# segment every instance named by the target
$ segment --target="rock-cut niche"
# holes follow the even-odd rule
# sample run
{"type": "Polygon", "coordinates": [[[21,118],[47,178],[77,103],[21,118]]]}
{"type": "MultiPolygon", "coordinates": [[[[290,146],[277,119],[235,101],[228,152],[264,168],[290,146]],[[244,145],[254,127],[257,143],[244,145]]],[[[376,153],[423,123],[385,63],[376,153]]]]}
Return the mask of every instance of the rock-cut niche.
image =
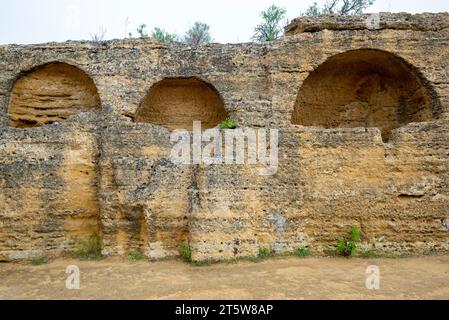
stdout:
{"type": "Polygon", "coordinates": [[[37,68],[23,75],[17,80],[11,93],[8,111],[10,122],[10,126],[18,128],[26,128],[35,127],[62,121],[73,115],[83,112],[91,111],[95,109],[99,109],[101,104],[97,89],[92,79],[84,72],[78,68],[65,63],[55,62],[37,68]]]}
{"type": "Polygon", "coordinates": [[[435,114],[435,103],[432,99],[433,95],[429,91],[419,76],[405,61],[390,53],[378,50],[362,49],[347,52],[331,57],[308,76],[298,94],[292,119],[293,124],[331,128],[377,127],[381,130],[383,140],[388,142],[392,130],[413,122],[423,122],[431,120],[435,114]]]}
{"type": "Polygon", "coordinates": [[[173,78],[165,79],[157,83],[150,89],[148,93],[136,114],[135,121],[140,122],[151,123],[163,126],[171,130],[179,129],[192,130],[193,121],[202,121],[202,128],[206,129],[215,127],[228,117],[222,100],[216,89],[211,85],[195,77],[190,78],[173,78]]]}

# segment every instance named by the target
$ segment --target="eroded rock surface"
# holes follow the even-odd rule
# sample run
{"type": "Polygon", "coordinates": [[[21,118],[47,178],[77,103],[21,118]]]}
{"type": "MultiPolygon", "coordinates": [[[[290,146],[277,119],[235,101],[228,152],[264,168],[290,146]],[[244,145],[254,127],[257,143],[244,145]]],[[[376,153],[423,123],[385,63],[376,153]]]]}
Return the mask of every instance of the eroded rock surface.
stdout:
{"type": "Polygon", "coordinates": [[[228,117],[218,92],[211,86],[196,78],[178,79],[165,79],[153,86],[144,100],[136,115],[135,120],[138,122],[144,122],[156,124],[166,127],[172,130],[181,129],[192,130],[193,121],[201,121],[203,128],[209,129],[215,127],[228,117]]]}
{"type": "Polygon", "coordinates": [[[315,70],[304,82],[296,102],[292,122],[304,126],[316,126],[328,128],[375,127],[379,128],[385,141],[388,141],[391,131],[412,122],[423,122],[431,120],[434,115],[438,115],[440,108],[438,101],[434,101],[432,108],[432,101],[433,93],[413,69],[395,56],[381,51],[368,49],[347,52],[332,57],[315,70]]]}
{"type": "Polygon", "coordinates": [[[78,240],[100,235],[102,253],[112,255],[141,251],[151,259],[179,255],[179,243],[189,243],[194,260],[230,259],[257,254],[261,246],[282,253],[307,245],[317,254],[324,252],[355,225],[363,229],[362,249],[400,254],[447,253],[449,249],[449,76],[449,31],[445,26],[446,15],[426,15],[409,16],[410,25],[404,24],[405,15],[387,16],[402,25],[373,31],[358,27],[330,28],[321,22],[329,17],[317,17],[315,32],[300,33],[266,44],[207,45],[194,48],[179,44],[168,45],[144,40],[121,40],[98,43],[73,42],[20,46],[0,46],[0,261],[8,261],[60,255],[76,250],[78,240]],[[170,129],[179,126],[188,129],[187,121],[197,118],[214,127],[225,115],[235,119],[241,127],[279,129],[279,168],[274,176],[259,176],[260,165],[181,165],[171,162],[170,129]],[[82,70],[91,81],[75,80],[64,72],[55,77],[40,77],[49,62],[64,62],[82,70]],[[220,99],[212,97],[185,79],[201,79],[220,99]],[[165,79],[171,84],[153,96],[150,91],[165,79]],[[182,81],[181,89],[172,89],[170,85],[182,81]],[[39,126],[22,125],[27,121],[35,121],[39,126]]]}
{"type": "Polygon", "coordinates": [[[10,96],[8,111],[11,126],[19,128],[33,127],[62,121],[73,115],[82,112],[86,112],[100,107],[100,99],[97,93],[96,87],[91,78],[82,71],[73,66],[63,63],[52,63],[37,69],[22,77],[15,83],[14,88],[10,96]]]}
{"type": "Polygon", "coordinates": [[[438,14],[428,13],[417,14],[401,13],[387,13],[383,12],[381,13],[344,16],[336,14],[332,14],[315,17],[304,16],[294,19],[285,29],[286,35],[292,35],[307,32],[318,32],[324,30],[382,30],[386,29],[399,30],[428,31],[441,31],[449,28],[449,15],[447,12],[438,14]]]}

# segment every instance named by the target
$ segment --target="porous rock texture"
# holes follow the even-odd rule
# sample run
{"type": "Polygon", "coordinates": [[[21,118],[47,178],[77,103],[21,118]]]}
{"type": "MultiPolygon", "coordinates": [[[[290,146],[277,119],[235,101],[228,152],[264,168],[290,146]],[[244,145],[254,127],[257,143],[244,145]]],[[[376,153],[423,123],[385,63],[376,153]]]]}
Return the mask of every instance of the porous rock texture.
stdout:
{"type": "Polygon", "coordinates": [[[381,13],[344,16],[336,14],[332,14],[317,16],[302,16],[293,20],[286,26],[285,31],[286,35],[291,35],[306,32],[316,32],[326,30],[382,30],[386,29],[397,30],[430,31],[437,31],[444,30],[449,28],[449,15],[447,12],[438,14],[430,13],[415,14],[405,13],[393,13],[383,12],[381,13]]]}
{"type": "MultiPolygon", "coordinates": [[[[339,28],[314,27],[314,32],[287,32],[287,36],[275,42],[262,44],[211,44],[194,48],[179,44],[164,44],[143,40],[120,40],[97,43],[77,42],[0,46],[0,261],[8,261],[57,256],[73,250],[78,240],[100,234],[103,254],[114,255],[141,250],[151,259],[179,255],[179,243],[189,242],[193,260],[229,259],[255,255],[262,246],[283,253],[308,245],[316,254],[327,250],[354,225],[361,227],[364,233],[362,247],[400,254],[447,253],[449,246],[449,29],[441,27],[446,16],[429,14],[414,16],[388,15],[388,20],[405,27],[374,30],[353,27],[353,18],[337,17],[339,28]],[[187,121],[198,118],[213,126],[227,116],[237,120],[240,127],[279,129],[279,169],[273,177],[258,175],[258,165],[182,165],[171,162],[170,130],[175,126],[188,127],[187,121]],[[17,97],[37,97],[20,101],[22,115],[66,104],[69,95],[73,101],[70,116],[51,118],[47,115],[31,127],[18,125],[17,97]],[[97,90],[87,90],[84,81],[75,84],[64,71],[59,83],[53,72],[42,78],[42,92],[32,85],[41,75],[42,68],[54,62],[75,67],[95,84],[97,90]],[[64,90],[44,101],[53,85],[64,90]],[[102,107],[96,108],[97,94],[102,107]],[[87,91],[93,94],[84,100],[87,91]]],[[[317,17],[304,24],[319,25],[330,17],[317,17]]]]}

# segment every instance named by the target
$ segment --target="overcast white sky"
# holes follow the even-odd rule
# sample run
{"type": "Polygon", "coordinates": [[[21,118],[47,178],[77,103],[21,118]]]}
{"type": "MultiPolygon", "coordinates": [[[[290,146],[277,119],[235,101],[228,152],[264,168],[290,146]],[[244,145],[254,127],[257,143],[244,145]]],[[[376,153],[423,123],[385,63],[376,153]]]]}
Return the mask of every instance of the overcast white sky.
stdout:
{"type": "MultiPolygon", "coordinates": [[[[172,33],[182,34],[196,21],[201,21],[209,24],[215,41],[223,43],[245,42],[250,40],[255,26],[260,20],[259,13],[272,4],[285,7],[288,12],[288,20],[296,17],[310,5],[314,0],[131,0],[1,0],[0,15],[0,44],[17,43],[38,43],[50,41],[57,41],[90,39],[90,33],[95,33],[102,27],[107,30],[106,39],[121,38],[125,37],[127,31],[134,31],[139,24],[145,23],[150,28],[157,26],[161,27],[172,33]]],[[[395,12],[438,12],[449,11],[449,0],[377,0],[375,5],[366,11],[371,12],[390,11],[395,12]]],[[[325,0],[315,0],[322,4],[325,0]]]]}

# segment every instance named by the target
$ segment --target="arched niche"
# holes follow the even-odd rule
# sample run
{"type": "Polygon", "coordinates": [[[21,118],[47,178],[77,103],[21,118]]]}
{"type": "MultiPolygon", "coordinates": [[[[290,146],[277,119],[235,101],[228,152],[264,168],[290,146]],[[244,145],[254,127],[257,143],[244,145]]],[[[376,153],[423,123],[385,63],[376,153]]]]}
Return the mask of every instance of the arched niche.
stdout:
{"type": "Polygon", "coordinates": [[[192,130],[193,121],[202,121],[202,128],[206,129],[215,127],[228,117],[225,109],[224,104],[217,90],[211,85],[195,77],[189,78],[171,78],[165,79],[155,84],[149,91],[137,112],[135,117],[135,121],[160,125],[172,130],[179,129],[192,130]]]}
{"type": "Polygon", "coordinates": [[[431,120],[437,113],[436,98],[416,71],[402,59],[390,53],[378,50],[368,49],[361,49],[347,52],[333,56],[323,63],[306,78],[298,94],[292,119],[293,124],[331,128],[378,127],[381,131],[384,142],[388,140],[392,130],[413,122],[423,122],[431,120]]]}
{"type": "Polygon", "coordinates": [[[8,108],[8,113],[10,121],[10,126],[18,128],[27,128],[40,126],[57,122],[61,122],[73,115],[84,112],[100,109],[101,104],[97,89],[92,79],[82,70],[74,66],[65,63],[55,62],[41,66],[30,71],[21,76],[16,82],[10,96],[8,108]]]}

